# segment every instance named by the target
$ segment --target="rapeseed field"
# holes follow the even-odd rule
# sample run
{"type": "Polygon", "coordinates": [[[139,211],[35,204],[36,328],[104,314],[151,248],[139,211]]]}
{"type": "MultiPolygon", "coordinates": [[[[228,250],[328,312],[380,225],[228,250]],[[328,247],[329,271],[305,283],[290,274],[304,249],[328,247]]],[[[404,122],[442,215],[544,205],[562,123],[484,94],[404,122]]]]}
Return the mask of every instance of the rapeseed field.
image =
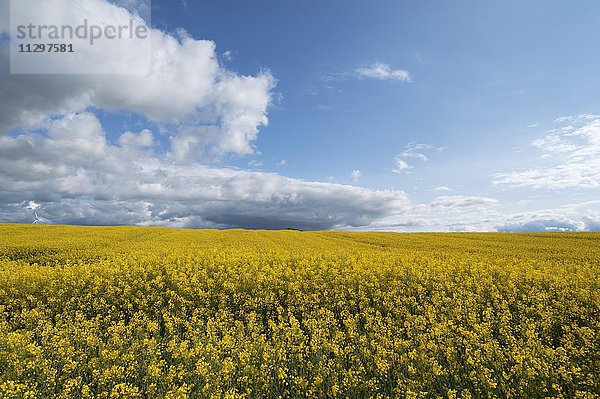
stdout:
{"type": "Polygon", "coordinates": [[[600,398],[600,234],[417,234],[268,231],[198,231],[155,228],[102,228],[0,225],[0,398],[600,398]]]}

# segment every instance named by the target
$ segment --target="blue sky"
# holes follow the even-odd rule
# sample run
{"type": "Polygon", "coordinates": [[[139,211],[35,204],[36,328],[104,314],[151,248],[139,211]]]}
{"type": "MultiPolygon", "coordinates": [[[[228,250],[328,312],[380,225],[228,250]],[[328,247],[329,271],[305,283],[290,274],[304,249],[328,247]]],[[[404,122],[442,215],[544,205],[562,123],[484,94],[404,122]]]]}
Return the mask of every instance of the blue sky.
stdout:
{"type": "MultiPolygon", "coordinates": [[[[276,92],[282,96],[269,113],[270,126],[262,130],[256,143],[263,155],[252,157],[262,162],[265,169],[276,170],[276,162],[284,158],[288,163],[287,174],[298,178],[322,180],[332,176],[341,182],[350,183],[351,170],[360,169],[365,174],[360,183],[369,187],[411,190],[413,185],[421,187],[444,185],[451,179],[466,190],[491,190],[480,185],[488,179],[487,174],[502,170],[506,162],[521,164],[526,153],[514,158],[513,147],[526,145],[559,116],[593,112],[600,107],[599,89],[600,41],[598,4],[590,1],[573,4],[562,1],[454,2],[378,1],[367,4],[361,1],[294,2],[246,1],[206,2],[189,0],[186,7],[174,7],[171,2],[154,2],[154,23],[169,30],[183,26],[193,37],[214,39],[220,52],[232,51],[233,59],[225,64],[241,73],[253,74],[262,68],[269,68],[278,81],[276,92]],[[432,156],[431,163],[413,171],[413,176],[399,176],[391,172],[394,157],[410,142],[422,142],[446,148],[443,153],[432,156]],[[411,72],[411,83],[362,80],[340,76],[375,62],[380,62],[411,72]]],[[[236,164],[244,167],[245,159],[236,164]]]]}
{"type": "MultiPolygon", "coordinates": [[[[467,1],[326,1],[152,1],[152,26],[164,35],[213,43],[220,70],[235,77],[270,78],[268,107],[254,109],[268,120],[268,125],[256,119],[247,133],[252,151],[225,146],[218,156],[186,157],[188,164],[223,171],[240,170],[254,176],[269,176],[312,184],[328,184],[326,191],[339,185],[364,189],[378,197],[392,191],[408,203],[397,208],[358,211],[363,217],[348,221],[346,209],[335,215],[320,213],[315,218],[335,219],[337,223],[318,222],[317,227],[331,228],[409,230],[594,230],[600,221],[598,161],[600,112],[600,4],[592,1],[515,1],[493,2],[467,1]]],[[[83,103],[69,111],[91,114],[103,127],[107,144],[117,146],[124,131],[152,130],[152,154],[169,163],[174,137],[191,138],[187,128],[198,124],[154,115],[148,106],[132,105],[128,98],[124,106],[109,106],[106,101],[83,103]]],[[[314,202],[298,188],[262,193],[271,200],[267,205],[253,197],[250,202],[231,206],[244,208],[244,217],[232,223],[230,215],[207,221],[203,210],[176,212],[167,221],[132,218],[130,224],[160,224],[197,227],[270,227],[272,199],[282,194],[319,209],[328,199],[328,193],[314,202]]],[[[105,223],[88,191],[85,196],[69,195],[51,203],[17,194],[6,200],[8,221],[30,218],[26,211],[15,213],[19,203],[48,208],[49,219],[77,223],[105,223]],[[51,207],[67,198],[82,207],[92,206],[94,217],[73,217],[51,207]]],[[[289,219],[272,223],[275,228],[294,222],[310,229],[311,211],[292,210],[289,219]]],[[[15,139],[26,133],[22,125],[7,122],[15,139]]],[[[221,144],[212,142],[193,149],[200,152],[221,144]]],[[[170,209],[169,198],[161,198],[162,206],[170,209]]],[[[134,199],[118,198],[131,204],[134,199]]]]}

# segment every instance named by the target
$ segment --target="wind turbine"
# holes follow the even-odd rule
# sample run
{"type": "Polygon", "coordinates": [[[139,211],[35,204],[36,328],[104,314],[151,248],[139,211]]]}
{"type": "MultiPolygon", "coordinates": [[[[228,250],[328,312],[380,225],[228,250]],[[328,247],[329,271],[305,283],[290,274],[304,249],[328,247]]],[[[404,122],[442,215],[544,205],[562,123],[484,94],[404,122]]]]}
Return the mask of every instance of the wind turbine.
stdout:
{"type": "Polygon", "coordinates": [[[34,211],[35,217],[36,218],[34,222],[32,223],[34,224],[38,224],[43,222],[43,219],[42,219],[38,216],[37,211],[34,211]]]}
{"type": "Polygon", "coordinates": [[[41,206],[33,201],[30,201],[28,206],[27,209],[29,209],[33,211],[35,216],[35,220],[34,220],[33,224],[41,224],[49,222],[48,220],[42,217],[40,217],[37,213],[37,209],[41,206]]]}
{"type": "Polygon", "coordinates": [[[35,212],[34,210],[35,218],[35,222],[34,220],[33,224],[46,224],[51,223],[50,220],[47,219],[43,217],[39,217],[36,210],[35,212]]]}

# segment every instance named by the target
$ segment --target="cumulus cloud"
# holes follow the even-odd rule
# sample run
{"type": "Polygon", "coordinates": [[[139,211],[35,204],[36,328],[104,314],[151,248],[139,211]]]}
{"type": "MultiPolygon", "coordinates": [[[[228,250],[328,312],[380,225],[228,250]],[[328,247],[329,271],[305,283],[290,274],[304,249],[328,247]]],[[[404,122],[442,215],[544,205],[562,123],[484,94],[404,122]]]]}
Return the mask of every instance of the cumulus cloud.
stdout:
{"type": "MultiPolygon", "coordinates": [[[[211,156],[217,157],[227,153],[248,154],[254,152],[254,144],[260,128],[268,124],[267,111],[271,103],[275,80],[269,71],[264,70],[254,76],[241,76],[219,65],[215,42],[194,39],[181,30],[172,35],[156,29],[149,29],[152,45],[152,67],[150,75],[55,75],[51,77],[42,75],[9,75],[8,41],[0,42],[0,90],[2,97],[0,108],[0,132],[6,132],[12,128],[31,128],[44,123],[51,116],[62,116],[95,108],[111,111],[124,110],[142,115],[152,121],[169,125],[172,132],[171,155],[178,161],[196,160],[211,156]]],[[[132,53],[131,48],[115,46],[110,48],[110,53],[97,52],[92,60],[87,57],[73,60],[62,56],[56,62],[63,62],[65,68],[70,68],[74,62],[103,63],[112,60],[126,60],[140,58],[141,54],[132,53]]],[[[135,18],[128,11],[104,0],[89,1],[98,20],[110,20],[116,25],[127,23],[129,18],[135,18]]],[[[42,2],[28,10],[32,19],[41,14],[74,25],[81,23],[75,13],[57,15],[61,11],[52,7],[53,2],[42,2]]],[[[2,9],[6,11],[8,2],[3,0],[2,9]]],[[[6,23],[1,27],[6,33],[6,23]]]]}
{"type": "Polygon", "coordinates": [[[310,230],[365,226],[392,213],[405,212],[411,206],[404,192],[373,190],[328,183],[308,182],[275,174],[205,166],[197,163],[183,164],[150,151],[144,151],[138,144],[148,132],[126,133],[120,137],[120,144],[125,141],[137,145],[111,145],[97,117],[92,112],[83,112],[54,120],[48,124],[46,133],[28,132],[15,137],[7,136],[0,138],[0,185],[4,188],[0,196],[0,220],[14,222],[33,222],[38,216],[53,223],[162,225],[180,227],[213,227],[280,228],[293,227],[310,230]]]}
{"type": "Polygon", "coordinates": [[[389,64],[377,62],[370,65],[356,69],[355,72],[357,77],[361,79],[390,80],[390,81],[407,82],[411,82],[411,76],[409,72],[405,70],[392,68],[389,64]]]}
{"type": "Polygon", "coordinates": [[[531,143],[541,154],[544,166],[535,166],[528,169],[499,173],[493,176],[495,185],[515,187],[529,187],[539,189],[550,189],[557,190],[569,188],[600,188],[600,116],[586,114],[572,117],[561,117],[556,121],[564,125],[549,132],[543,137],[536,139],[531,143]]]}

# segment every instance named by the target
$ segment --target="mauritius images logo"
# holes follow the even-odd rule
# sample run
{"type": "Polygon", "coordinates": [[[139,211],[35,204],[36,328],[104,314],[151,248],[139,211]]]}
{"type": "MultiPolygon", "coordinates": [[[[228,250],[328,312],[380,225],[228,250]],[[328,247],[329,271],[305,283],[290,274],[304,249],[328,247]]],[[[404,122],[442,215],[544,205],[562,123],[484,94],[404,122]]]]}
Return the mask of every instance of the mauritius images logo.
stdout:
{"type": "Polygon", "coordinates": [[[10,74],[149,74],[151,65],[151,42],[150,7],[149,0],[11,0],[10,17],[11,32],[10,36],[11,62],[10,74]]]}

